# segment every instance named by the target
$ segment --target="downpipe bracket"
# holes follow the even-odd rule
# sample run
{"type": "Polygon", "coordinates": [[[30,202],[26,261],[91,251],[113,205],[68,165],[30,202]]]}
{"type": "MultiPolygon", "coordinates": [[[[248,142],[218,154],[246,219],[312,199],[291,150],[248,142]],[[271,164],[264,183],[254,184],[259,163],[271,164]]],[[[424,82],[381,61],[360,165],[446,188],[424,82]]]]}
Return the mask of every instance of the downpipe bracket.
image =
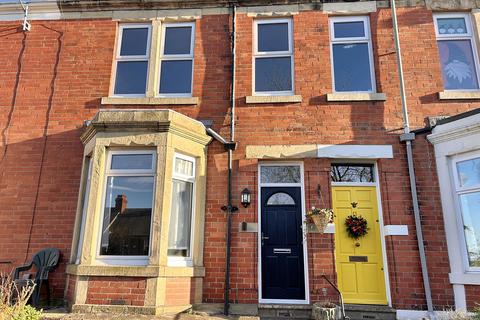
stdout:
{"type": "Polygon", "coordinates": [[[238,207],[230,205],[225,205],[221,207],[221,210],[225,212],[233,213],[239,210],[238,207]]]}
{"type": "Polygon", "coordinates": [[[415,133],[411,132],[407,133],[405,133],[400,135],[400,141],[403,142],[410,141],[414,141],[415,139],[415,133]]]}

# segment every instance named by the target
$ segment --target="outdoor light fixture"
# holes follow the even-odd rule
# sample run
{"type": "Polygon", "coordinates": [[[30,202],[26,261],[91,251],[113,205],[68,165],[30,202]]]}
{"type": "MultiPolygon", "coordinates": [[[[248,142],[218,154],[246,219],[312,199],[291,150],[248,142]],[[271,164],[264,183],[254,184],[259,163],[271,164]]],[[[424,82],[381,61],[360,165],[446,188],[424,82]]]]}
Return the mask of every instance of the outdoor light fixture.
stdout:
{"type": "Polygon", "coordinates": [[[241,203],[244,208],[246,208],[250,205],[251,201],[251,195],[250,191],[246,188],[242,191],[241,196],[241,203]]]}

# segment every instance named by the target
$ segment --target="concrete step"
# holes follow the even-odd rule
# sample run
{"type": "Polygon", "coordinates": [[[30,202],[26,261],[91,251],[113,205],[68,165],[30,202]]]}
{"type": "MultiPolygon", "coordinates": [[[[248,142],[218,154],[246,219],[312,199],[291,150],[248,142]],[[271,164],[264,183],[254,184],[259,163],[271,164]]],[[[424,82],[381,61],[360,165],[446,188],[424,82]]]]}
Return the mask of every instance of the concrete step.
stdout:
{"type": "Polygon", "coordinates": [[[349,304],[345,304],[345,312],[348,317],[352,320],[396,320],[396,310],[388,306],[382,305],[369,305],[349,304]]]}
{"type": "Polygon", "coordinates": [[[258,314],[262,320],[276,320],[287,319],[304,320],[311,319],[311,305],[294,305],[280,304],[282,305],[274,304],[258,304],[258,314]]]}

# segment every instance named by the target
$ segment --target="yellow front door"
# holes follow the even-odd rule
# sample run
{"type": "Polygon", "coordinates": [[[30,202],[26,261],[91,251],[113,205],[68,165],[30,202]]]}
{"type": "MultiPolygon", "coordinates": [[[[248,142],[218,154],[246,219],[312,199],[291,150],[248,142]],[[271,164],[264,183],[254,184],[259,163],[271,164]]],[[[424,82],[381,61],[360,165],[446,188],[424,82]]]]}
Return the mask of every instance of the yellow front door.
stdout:
{"type": "Polygon", "coordinates": [[[387,304],[384,273],[377,200],[375,187],[343,187],[332,187],[333,205],[335,216],[335,248],[337,279],[339,288],[343,295],[345,303],[360,304],[387,304]],[[347,232],[345,222],[346,218],[353,214],[359,215],[367,220],[368,234],[356,240],[350,237],[347,232]]]}

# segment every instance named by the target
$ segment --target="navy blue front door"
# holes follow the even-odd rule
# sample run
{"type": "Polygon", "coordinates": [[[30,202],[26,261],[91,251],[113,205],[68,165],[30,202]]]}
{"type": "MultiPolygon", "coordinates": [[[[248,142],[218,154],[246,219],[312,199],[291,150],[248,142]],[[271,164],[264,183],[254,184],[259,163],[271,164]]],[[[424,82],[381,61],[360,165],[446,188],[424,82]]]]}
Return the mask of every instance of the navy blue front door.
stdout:
{"type": "Polygon", "coordinates": [[[305,300],[305,282],[303,248],[301,192],[300,187],[262,187],[261,192],[261,241],[262,299],[274,299],[305,300]]]}

